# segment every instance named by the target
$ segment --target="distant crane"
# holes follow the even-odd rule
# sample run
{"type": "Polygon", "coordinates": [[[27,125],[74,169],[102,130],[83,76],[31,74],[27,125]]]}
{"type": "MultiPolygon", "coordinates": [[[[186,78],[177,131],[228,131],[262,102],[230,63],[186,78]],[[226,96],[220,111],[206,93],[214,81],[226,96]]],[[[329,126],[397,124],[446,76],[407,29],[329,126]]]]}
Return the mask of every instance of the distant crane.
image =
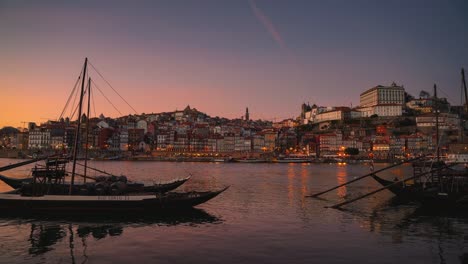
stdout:
{"type": "Polygon", "coordinates": [[[26,128],[25,124],[29,122],[23,121],[19,122],[22,124],[23,132],[26,128]]]}

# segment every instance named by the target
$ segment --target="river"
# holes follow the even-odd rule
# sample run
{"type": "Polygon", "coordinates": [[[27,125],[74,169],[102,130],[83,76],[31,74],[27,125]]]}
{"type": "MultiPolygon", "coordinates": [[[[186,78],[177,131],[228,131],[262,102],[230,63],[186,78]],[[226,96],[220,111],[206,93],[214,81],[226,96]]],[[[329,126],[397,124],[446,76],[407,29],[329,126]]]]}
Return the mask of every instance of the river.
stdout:
{"type": "MultiPolygon", "coordinates": [[[[30,217],[0,216],[0,263],[282,263],[467,263],[468,259],[468,219],[460,216],[431,214],[418,210],[416,205],[396,205],[392,203],[392,194],[386,191],[345,206],[342,211],[325,207],[381,187],[370,177],[324,195],[322,199],[306,198],[306,195],[340,184],[369,172],[369,167],[362,165],[312,164],[259,164],[164,162],[96,161],[89,165],[120,175],[124,174],[133,180],[150,183],[186,177],[190,173],[193,177],[176,191],[201,190],[212,190],[230,186],[226,192],[191,211],[175,215],[147,216],[124,215],[120,216],[30,217]]],[[[378,175],[388,179],[401,178],[411,173],[411,166],[400,166],[378,175]]],[[[8,176],[21,178],[27,176],[32,165],[1,173],[8,176]]],[[[0,166],[18,162],[12,159],[0,159],[0,166]]],[[[0,181],[0,191],[11,190],[0,181]]],[[[387,164],[376,164],[375,169],[383,168],[387,164]]]]}

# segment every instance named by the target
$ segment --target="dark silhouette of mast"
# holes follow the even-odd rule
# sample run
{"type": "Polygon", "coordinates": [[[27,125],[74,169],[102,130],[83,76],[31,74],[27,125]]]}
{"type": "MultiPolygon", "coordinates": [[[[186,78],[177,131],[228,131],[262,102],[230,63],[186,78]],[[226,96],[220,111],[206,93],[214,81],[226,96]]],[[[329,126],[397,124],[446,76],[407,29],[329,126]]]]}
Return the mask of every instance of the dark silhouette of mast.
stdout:
{"type": "Polygon", "coordinates": [[[89,127],[90,113],[90,108],[91,88],[91,79],[89,76],[88,81],[88,88],[87,90],[88,94],[87,117],[86,122],[86,128],[85,155],[84,178],[83,176],[84,182],[86,182],[87,176],[87,167],[88,155],[89,133],[90,125],[89,127]]]}
{"type": "Polygon", "coordinates": [[[88,60],[89,59],[85,58],[81,88],[79,106],[78,119],[77,130],[75,134],[75,138],[73,152],[73,162],[71,180],[69,191],[69,195],[73,194],[72,193],[74,182],[76,166],[77,153],[78,147],[78,142],[80,133],[81,125],[82,106],[83,100],[84,91],[85,79],[87,71],[87,64],[88,60]]]}
{"type": "Polygon", "coordinates": [[[460,139],[461,143],[464,143],[465,131],[465,119],[468,115],[468,94],[466,85],[464,68],[461,69],[462,84],[462,88],[461,86],[462,92],[462,97],[464,93],[465,101],[463,107],[464,112],[460,112],[460,139]]]}
{"type": "Polygon", "coordinates": [[[466,84],[465,77],[464,68],[462,68],[461,71],[462,82],[464,94],[465,96],[465,102],[464,106],[465,114],[467,114],[468,112],[468,96],[466,84]]]}
{"type": "Polygon", "coordinates": [[[440,155],[439,138],[439,111],[438,104],[437,91],[437,87],[435,83],[434,85],[434,104],[436,123],[436,149],[437,161],[438,163],[440,159],[440,155]]]}

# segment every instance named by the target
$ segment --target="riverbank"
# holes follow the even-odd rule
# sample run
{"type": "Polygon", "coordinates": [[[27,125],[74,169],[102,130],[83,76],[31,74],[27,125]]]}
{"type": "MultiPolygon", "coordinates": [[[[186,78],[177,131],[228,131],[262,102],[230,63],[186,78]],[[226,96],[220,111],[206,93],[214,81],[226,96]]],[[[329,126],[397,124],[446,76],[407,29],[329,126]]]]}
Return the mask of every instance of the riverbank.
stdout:
{"type": "MultiPolygon", "coordinates": [[[[133,154],[130,152],[113,152],[91,151],[88,154],[89,160],[104,161],[145,161],[180,162],[235,162],[241,160],[249,159],[252,162],[242,162],[245,163],[277,163],[276,159],[272,153],[231,153],[223,155],[207,155],[209,154],[202,155],[183,153],[154,152],[149,154],[133,154]]],[[[35,158],[39,156],[44,156],[57,154],[57,152],[51,150],[47,151],[18,150],[12,149],[4,150],[0,150],[0,158],[21,159],[26,159],[35,158]]],[[[280,162],[283,163],[329,163],[352,164],[359,164],[371,162],[371,160],[359,158],[357,159],[344,159],[322,158],[312,158],[306,162],[280,162]]],[[[400,162],[400,159],[374,159],[373,162],[378,163],[389,163],[400,162]]],[[[84,159],[82,156],[80,160],[84,159]]]]}

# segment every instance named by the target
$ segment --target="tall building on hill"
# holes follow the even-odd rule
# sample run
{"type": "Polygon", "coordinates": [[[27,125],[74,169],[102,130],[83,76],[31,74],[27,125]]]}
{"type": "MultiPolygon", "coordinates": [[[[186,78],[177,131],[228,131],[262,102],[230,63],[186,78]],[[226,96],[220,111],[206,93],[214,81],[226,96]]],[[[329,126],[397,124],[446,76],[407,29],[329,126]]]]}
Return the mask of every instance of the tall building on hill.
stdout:
{"type": "Polygon", "coordinates": [[[402,108],[405,102],[405,91],[403,86],[399,86],[394,82],[389,86],[385,86],[379,85],[372,88],[360,94],[360,106],[357,110],[361,112],[363,116],[369,116],[373,115],[384,116],[398,116],[402,114],[402,108]]]}
{"type": "Polygon", "coordinates": [[[245,116],[245,120],[248,121],[250,120],[249,115],[249,110],[247,106],[245,116]]]}
{"type": "Polygon", "coordinates": [[[402,86],[398,86],[394,81],[390,86],[385,86],[379,85],[372,88],[360,94],[360,106],[363,107],[373,106],[385,104],[397,104],[402,105],[405,103],[404,94],[405,90],[402,86]]]}

